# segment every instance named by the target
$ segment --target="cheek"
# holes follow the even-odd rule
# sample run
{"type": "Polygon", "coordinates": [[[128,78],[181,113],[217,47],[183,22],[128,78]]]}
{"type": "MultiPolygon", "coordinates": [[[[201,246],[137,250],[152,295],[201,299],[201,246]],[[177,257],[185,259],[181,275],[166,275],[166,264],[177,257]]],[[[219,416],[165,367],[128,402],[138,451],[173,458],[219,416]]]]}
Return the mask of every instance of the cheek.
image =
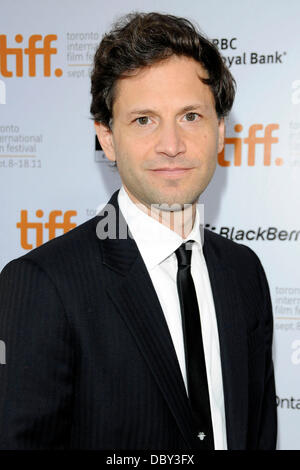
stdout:
{"type": "Polygon", "coordinates": [[[219,140],[219,136],[218,131],[217,133],[213,133],[207,141],[207,155],[209,160],[215,164],[217,160],[217,156],[219,152],[219,147],[220,143],[219,140]]]}
{"type": "Polygon", "coordinates": [[[140,140],[128,139],[124,139],[120,147],[120,153],[124,160],[126,159],[127,164],[134,168],[138,171],[143,168],[143,164],[150,159],[153,154],[153,146],[152,146],[145,142],[140,140]]]}
{"type": "Polygon", "coordinates": [[[125,138],[118,141],[118,145],[116,148],[117,160],[118,168],[120,175],[126,178],[132,178],[137,172],[140,166],[139,158],[140,154],[139,149],[135,144],[125,138]]]}
{"type": "Polygon", "coordinates": [[[199,138],[192,142],[190,146],[188,147],[190,155],[195,157],[196,156],[200,163],[200,165],[212,165],[216,160],[218,152],[218,139],[215,134],[204,133],[199,138]]]}

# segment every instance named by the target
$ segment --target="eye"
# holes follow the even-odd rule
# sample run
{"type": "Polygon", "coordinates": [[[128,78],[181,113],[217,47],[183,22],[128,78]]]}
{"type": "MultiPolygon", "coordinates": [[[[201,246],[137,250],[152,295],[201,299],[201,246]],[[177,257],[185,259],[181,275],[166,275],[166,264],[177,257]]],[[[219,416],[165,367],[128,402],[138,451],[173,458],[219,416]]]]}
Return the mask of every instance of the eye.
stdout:
{"type": "Polygon", "coordinates": [[[192,122],[196,121],[198,117],[199,117],[201,116],[197,113],[193,112],[190,112],[185,115],[186,119],[188,122],[192,122]]]}
{"type": "Polygon", "coordinates": [[[135,121],[142,126],[144,126],[148,124],[149,118],[148,116],[144,116],[137,118],[135,121]]]}

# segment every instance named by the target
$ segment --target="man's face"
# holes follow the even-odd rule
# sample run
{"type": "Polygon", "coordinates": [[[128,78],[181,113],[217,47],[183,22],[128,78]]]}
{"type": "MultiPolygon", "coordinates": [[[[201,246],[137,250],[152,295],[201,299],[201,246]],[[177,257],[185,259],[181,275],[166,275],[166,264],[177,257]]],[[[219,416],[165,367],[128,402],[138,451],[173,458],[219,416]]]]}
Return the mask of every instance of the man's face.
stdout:
{"type": "Polygon", "coordinates": [[[117,84],[113,112],[113,124],[111,132],[101,124],[96,124],[96,131],[102,147],[109,160],[116,160],[118,169],[123,184],[133,202],[145,204],[148,208],[153,204],[190,204],[195,203],[210,181],[215,170],[218,152],[222,151],[224,138],[224,119],[218,120],[215,109],[214,97],[208,85],[203,84],[199,77],[206,78],[207,73],[200,64],[191,58],[173,55],[168,59],[138,71],[135,75],[120,79],[117,84]]]}

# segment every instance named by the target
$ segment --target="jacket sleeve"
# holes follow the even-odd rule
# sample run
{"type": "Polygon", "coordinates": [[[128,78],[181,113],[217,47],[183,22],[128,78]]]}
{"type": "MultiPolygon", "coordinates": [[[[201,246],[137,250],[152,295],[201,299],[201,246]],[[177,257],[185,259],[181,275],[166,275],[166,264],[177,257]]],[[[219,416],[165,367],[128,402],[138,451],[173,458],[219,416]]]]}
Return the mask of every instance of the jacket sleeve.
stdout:
{"type": "Polygon", "coordinates": [[[258,258],[260,283],[262,287],[264,307],[264,323],[265,345],[265,367],[264,390],[264,395],[262,400],[262,404],[260,418],[258,441],[258,450],[276,450],[277,430],[277,411],[275,387],[274,370],[272,356],[273,324],[273,315],[269,287],[264,270],[258,258]]]}
{"type": "Polygon", "coordinates": [[[56,449],[68,447],[71,427],[71,409],[73,384],[73,353],[71,331],[58,291],[46,273],[32,261],[22,258],[9,263],[3,270],[0,276],[0,339],[5,347],[5,356],[0,364],[0,449],[56,449]]]}

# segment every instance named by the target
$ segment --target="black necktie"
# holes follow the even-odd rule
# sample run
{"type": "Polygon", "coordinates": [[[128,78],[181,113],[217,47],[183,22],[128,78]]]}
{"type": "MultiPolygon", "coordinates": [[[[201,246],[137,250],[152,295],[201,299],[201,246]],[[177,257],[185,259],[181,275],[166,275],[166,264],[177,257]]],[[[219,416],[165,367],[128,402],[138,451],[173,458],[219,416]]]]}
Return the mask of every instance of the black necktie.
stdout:
{"type": "Polygon", "coordinates": [[[195,426],[203,449],[214,449],[214,442],[207,379],[199,310],[194,284],[191,274],[191,266],[192,244],[190,241],[181,245],[175,252],[178,262],[177,285],[181,311],[186,362],[188,391],[190,403],[195,422],[195,426]]]}

